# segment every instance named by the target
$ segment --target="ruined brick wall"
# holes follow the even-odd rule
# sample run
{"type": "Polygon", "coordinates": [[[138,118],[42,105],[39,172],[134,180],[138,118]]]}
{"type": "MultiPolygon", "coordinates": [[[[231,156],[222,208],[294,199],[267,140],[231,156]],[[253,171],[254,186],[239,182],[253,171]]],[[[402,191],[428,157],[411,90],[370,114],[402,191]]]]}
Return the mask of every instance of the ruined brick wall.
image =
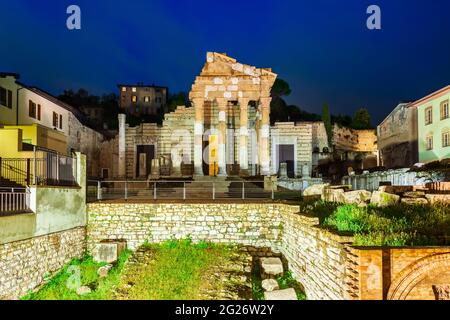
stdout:
{"type": "Polygon", "coordinates": [[[24,295],[30,290],[34,289],[42,283],[46,275],[52,274],[58,271],[73,258],[82,256],[85,251],[85,239],[86,231],[84,226],[63,231],[0,245],[0,300],[5,299],[16,299],[24,295]]]}
{"type": "Polygon", "coordinates": [[[68,154],[69,154],[73,151],[78,151],[86,155],[87,159],[87,177],[100,177],[100,152],[102,143],[104,139],[102,134],[84,125],[71,113],[69,113],[69,125],[67,142],[68,154]]]}
{"type": "Polygon", "coordinates": [[[358,299],[367,300],[380,300],[384,299],[393,300],[450,300],[450,247],[424,247],[402,248],[383,248],[355,247],[350,248],[356,268],[359,272],[355,275],[357,286],[354,291],[358,299]]]}
{"type": "Polygon", "coordinates": [[[410,167],[418,162],[418,151],[417,112],[417,108],[413,108],[407,103],[401,103],[387,116],[377,128],[378,147],[380,151],[381,164],[388,168],[410,167]]]}
{"type": "Polygon", "coordinates": [[[259,247],[270,247],[276,252],[282,253],[287,260],[289,268],[293,274],[304,286],[308,299],[353,299],[348,295],[346,264],[348,251],[346,243],[352,240],[348,237],[340,237],[317,227],[318,220],[300,215],[298,206],[283,204],[187,204],[183,203],[165,204],[131,204],[109,203],[88,203],[88,250],[92,250],[94,244],[105,239],[124,239],[133,250],[146,241],[159,242],[170,239],[191,237],[195,241],[204,240],[220,243],[245,245],[259,247]]]}

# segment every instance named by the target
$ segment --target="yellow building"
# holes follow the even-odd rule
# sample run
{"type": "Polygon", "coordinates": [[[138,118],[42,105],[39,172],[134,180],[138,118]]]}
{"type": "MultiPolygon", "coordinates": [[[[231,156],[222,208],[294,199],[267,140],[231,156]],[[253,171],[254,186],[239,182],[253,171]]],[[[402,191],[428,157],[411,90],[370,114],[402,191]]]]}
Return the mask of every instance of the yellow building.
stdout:
{"type": "Polygon", "coordinates": [[[31,124],[33,125],[11,126],[3,126],[0,130],[0,142],[1,146],[0,151],[0,157],[5,158],[26,158],[30,157],[31,146],[27,147],[27,145],[33,145],[42,148],[48,149],[65,155],[67,151],[67,139],[65,135],[58,131],[52,130],[38,124],[31,124]]]}

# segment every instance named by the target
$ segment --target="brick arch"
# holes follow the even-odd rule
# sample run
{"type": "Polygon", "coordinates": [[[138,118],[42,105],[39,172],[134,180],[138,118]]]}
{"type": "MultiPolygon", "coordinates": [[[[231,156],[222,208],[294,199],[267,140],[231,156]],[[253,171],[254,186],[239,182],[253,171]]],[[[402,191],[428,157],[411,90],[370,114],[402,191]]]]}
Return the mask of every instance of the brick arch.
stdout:
{"type": "Polygon", "coordinates": [[[418,260],[405,268],[399,273],[391,284],[387,296],[387,300],[405,300],[409,294],[420,281],[423,280],[425,276],[439,269],[450,270],[450,253],[445,253],[443,254],[437,254],[428,256],[418,260]]]}

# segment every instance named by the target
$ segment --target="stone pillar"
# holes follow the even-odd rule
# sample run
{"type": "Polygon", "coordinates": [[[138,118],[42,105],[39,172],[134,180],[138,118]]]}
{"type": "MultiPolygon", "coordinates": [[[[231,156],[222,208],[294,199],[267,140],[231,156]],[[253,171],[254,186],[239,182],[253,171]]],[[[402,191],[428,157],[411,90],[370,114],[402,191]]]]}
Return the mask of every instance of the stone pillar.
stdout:
{"type": "Polygon", "coordinates": [[[249,99],[243,98],[239,98],[240,112],[240,119],[239,142],[239,155],[240,175],[248,175],[248,138],[249,134],[248,125],[248,107],[249,99]]]}
{"type": "Polygon", "coordinates": [[[119,128],[119,143],[118,172],[119,178],[125,178],[126,176],[126,130],[125,126],[126,120],[126,115],[124,114],[119,114],[118,116],[119,128]]]}
{"type": "Polygon", "coordinates": [[[204,99],[195,99],[191,102],[193,102],[195,110],[194,135],[194,175],[198,175],[203,176],[203,144],[204,122],[204,99]]]}
{"type": "Polygon", "coordinates": [[[260,149],[260,171],[261,175],[270,175],[270,166],[269,147],[270,125],[270,104],[271,98],[267,97],[265,98],[260,98],[261,122],[259,147],[260,149]]]}
{"type": "Polygon", "coordinates": [[[226,176],[226,128],[227,130],[226,122],[226,118],[227,100],[222,98],[217,98],[216,100],[218,104],[218,111],[219,109],[218,120],[219,124],[218,125],[218,174],[220,176],[226,176]]]}

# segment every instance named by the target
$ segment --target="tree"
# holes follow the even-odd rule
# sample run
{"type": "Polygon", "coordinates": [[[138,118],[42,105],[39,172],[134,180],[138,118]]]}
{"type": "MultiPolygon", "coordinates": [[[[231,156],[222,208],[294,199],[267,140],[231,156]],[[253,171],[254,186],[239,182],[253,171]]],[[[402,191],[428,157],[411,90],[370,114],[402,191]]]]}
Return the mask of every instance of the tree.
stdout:
{"type": "Polygon", "coordinates": [[[365,108],[360,108],[355,112],[352,123],[351,127],[354,129],[370,129],[371,127],[370,119],[370,115],[367,109],[365,108]]]}
{"type": "Polygon", "coordinates": [[[325,128],[326,130],[328,141],[329,146],[333,145],[332,144],[333,129],[332,126],[330,113],[328,104],[326,103],[325,103],[322,110],[322,120],[324,123],[325,128]]]}
{"type": "Polygon", "coordinates": [[[272,98],[280,98],[283,96],[288,96],[291,92],[291,90],[289,84],[285,81],[283,79],[277,78],[274,83],[271,90],[271,94],[272,98]]]}
{"type": "Polygon", "coordinates": [[[169,98],[168,104],[169,110],[169,112],[175,111],[175,109],[179,106],[183,106],[181,105],[188,106],[189,104],[188,94],[185,92],[178,92],[180,93],[172,94],[169,98]]]}

